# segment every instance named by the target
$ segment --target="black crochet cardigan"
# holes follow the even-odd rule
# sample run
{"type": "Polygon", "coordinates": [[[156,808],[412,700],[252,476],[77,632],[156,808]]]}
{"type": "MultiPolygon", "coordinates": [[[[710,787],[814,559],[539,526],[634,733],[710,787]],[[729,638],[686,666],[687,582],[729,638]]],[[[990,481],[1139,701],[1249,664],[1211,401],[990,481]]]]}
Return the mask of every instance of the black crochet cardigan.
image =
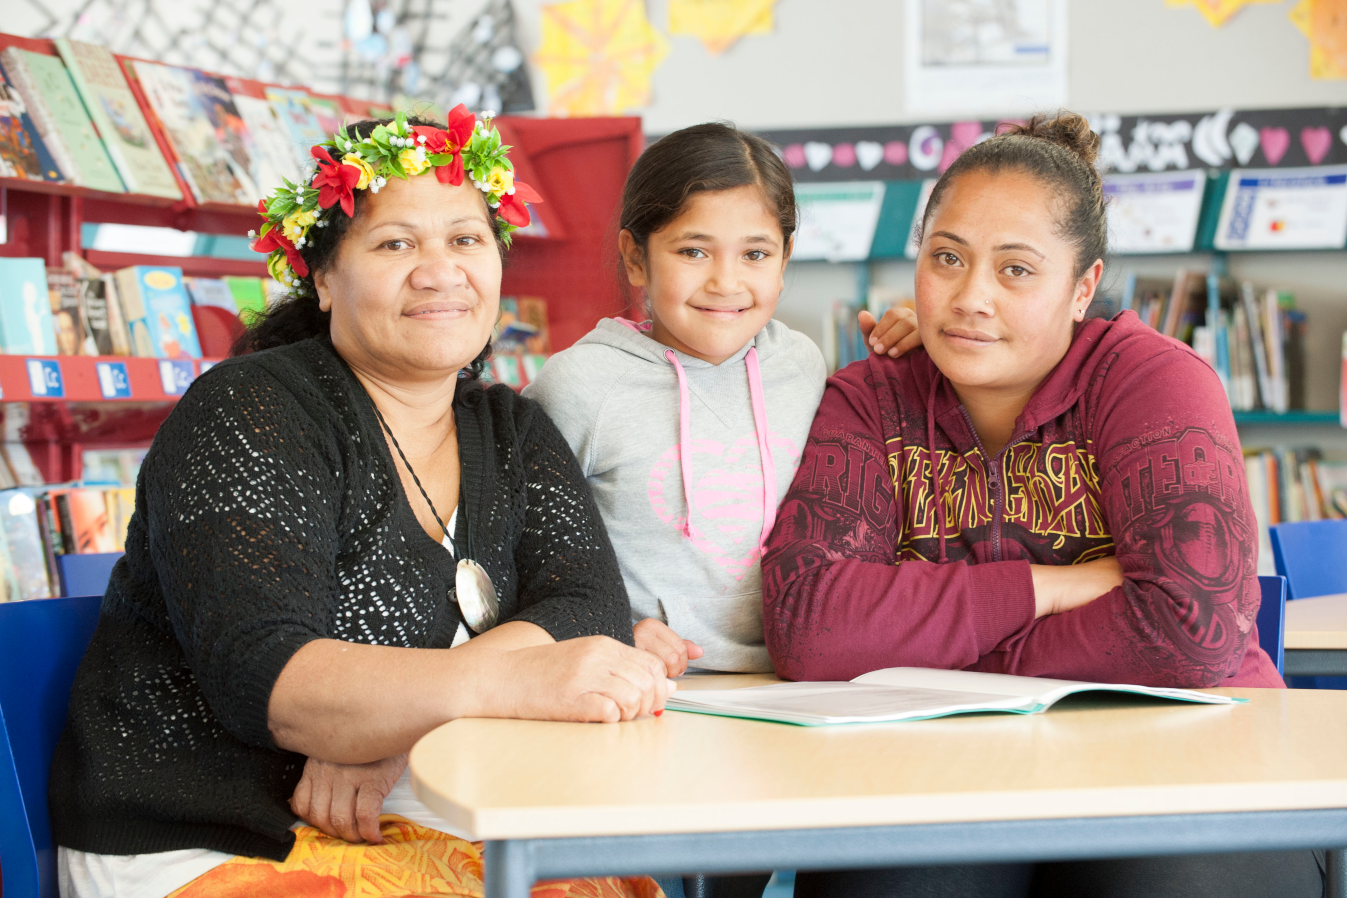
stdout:
{"type": "MultiPolygon", "coordinates": [[[[53,760],[49,797],[55,843],[82,851],[126,855],[197,847],[282,861],[293,845],[289,800],[305,758],[276,747],[267,726],[267,707],[273,684],[293,653],[319,638],[415,648],[449,648],[461,620],[452,590],[455,565],[448,552],[420,528],[402,487],[367,393],[324,337],[223,362],[198,378],[162,426],[142,467],[125,555],[113,571],[96,632],[74,682],[67,725],[53,760]]],[[[461,501],[473,528],[474,550],[499,591],[502,620],[530,620],[559,640],[601,633],[632,644],[630,608],[616,558],[591,493],[570,449],[540,407],[505,387],[462,381],[454,403],[461,460],[461,501]]],[[[464,528],[458,527],[454,547],[462,558],[464,528]]],[[[432,683],[407,683],[406,689],[439,688],[432,683]]]]}

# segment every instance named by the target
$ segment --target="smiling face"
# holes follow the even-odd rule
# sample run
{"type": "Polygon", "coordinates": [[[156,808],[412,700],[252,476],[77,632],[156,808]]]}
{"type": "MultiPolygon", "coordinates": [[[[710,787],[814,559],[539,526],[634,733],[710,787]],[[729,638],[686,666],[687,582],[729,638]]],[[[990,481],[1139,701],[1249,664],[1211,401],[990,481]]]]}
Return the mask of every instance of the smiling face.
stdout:
{"type": "Polygon", "coordinates": [[[645,289],[650,302],[653,322],[651,337],[664,345],[716,365],[737,353],[763,328],[774,313],[783,285],[788,252],[777,215],[764,201],[761,190],[755,185],[693,194],[677,217],[650,235],[643,253],[628,230],[620,234],[620,247],[631,284],[645,289]]]}
{"type": "Polygon", "coordinates": [[[488,341],[498,313],[502,264],[482,194],[466,181],[455,188],[425,175],[405,180],[392,177],[379,193],[366,196],[344,236],[332,264],[313,276],[321,310],[331,312],[331,335],[335,348],[349,364],[391,382],[428,381],[449,377],[472,362],[488,341]]]}
{"type": "Polygon", "coordinates": [[[919,332],[930,356],[966,402],[967,392],[1028,396],[1067,353],[1075,322],[1082,320],[1102,273],[1102,262],[1096,261],[1077,278],[1077,249],[1060,235],[1052,191],[1032,176],[1012,170],[973,170],[959,176],[948,185],[940,204],[927,221],[916,270],[915,289],[919,332]]]}

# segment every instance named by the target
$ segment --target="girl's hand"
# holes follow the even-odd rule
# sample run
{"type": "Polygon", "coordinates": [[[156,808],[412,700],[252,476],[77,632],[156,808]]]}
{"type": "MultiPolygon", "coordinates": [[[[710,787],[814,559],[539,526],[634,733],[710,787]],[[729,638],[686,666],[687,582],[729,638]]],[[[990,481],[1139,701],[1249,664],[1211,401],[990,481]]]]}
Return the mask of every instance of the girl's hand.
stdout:
{"type": "Polygon", "coordinates": [[[301,778],[290,800],[291,809],[298,817],[328,835],[352,843],[366,842],[377,844],[382,842],[379,820],[384,801],[408,764],[408,756],[403,754],[372,763],[353,765],[331,763],[308,758],[301,778]]]}
{"type": "Polygon", "coordinates": [[[482,682],[501,690],[486,716],[583,722],[619,722],[650,714],[662,714],[665,700],[676,690],[676,684],[668,678],[665,662],[655,655],[600,635],[503,652],[488,661],[493,669],[482,682]]]}
{"type": "Polygon", "coordinates": [[[636,647],[660,658],[665,664],[668,677],[673,678],[681,675],[686,671],[689,660],[695,660],[703,656],[704,650],[692,641],[683,639],[663,622],[653,618],[647,618],[634,625],[633,631],[636,647]]]}
{"type": "Polygon", "coordinates": [[[1125,578],[1120,564],[1114,556],[1076,565],[1031,565],[1036,604],[1036,618],[1062,613],[1085,605],[1122,584],[1125,578]]]}
{"type": "Polygon", "coordinates": [[[858,316],[858,322],[864,339],[876,354],[897,358],[922,344],[917,328],[917,321],[915,311],[907,307],[896,307],[886,311],[878,323],[870,312],[862,310],[858,316]]]}

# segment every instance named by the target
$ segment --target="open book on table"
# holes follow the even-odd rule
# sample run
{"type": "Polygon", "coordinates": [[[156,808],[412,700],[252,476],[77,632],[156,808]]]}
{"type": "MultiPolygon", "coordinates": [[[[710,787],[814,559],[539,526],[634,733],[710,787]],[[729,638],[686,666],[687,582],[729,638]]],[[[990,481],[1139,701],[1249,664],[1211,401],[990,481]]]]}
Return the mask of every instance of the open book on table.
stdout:
{"type": "Polygon", "coordinates": [[[1131,693],[1178,701],[1211,704],[1233,704],[1247,700],[1185,689],[1097,683],[952,670],[913,668],[889,668],[868,673],[848,682],[793,682],[738,689],[677,692],[665,704],[671,710],[781,722],[809,726],[850,723],[870,723],[918,720],[976,712],[1041,713],[1068,695],[1086,692],[1131,693]]]}

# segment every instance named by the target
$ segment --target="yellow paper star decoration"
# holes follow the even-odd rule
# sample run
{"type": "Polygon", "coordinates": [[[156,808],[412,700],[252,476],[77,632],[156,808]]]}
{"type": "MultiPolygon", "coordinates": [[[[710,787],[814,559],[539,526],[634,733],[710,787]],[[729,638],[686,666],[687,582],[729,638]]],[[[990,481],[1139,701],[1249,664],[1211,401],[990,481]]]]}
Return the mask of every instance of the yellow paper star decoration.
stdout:
{"type": "Polygon", "coordinates": [[[1167,5],[1172,7],[1195,6],[1204,16],[1212,27],[1218,27],[1222,25],[1246,5],[1274,3],[1279,3],[1283,0],[1166,0],[1167,5]]]}
{"type": "Polygon", "coordinates": [[[1302,0],[1289,12],[1289,17],[1295,25],[1310,40],[1310,73],[1313,80],[1347,80],[1347,2],[1343,0],[1302,0]]]}
{"type": "Polygon", "coordinates": [[[669,30],[670,34],[689,35],[699,38],[712,56],[719,55],[745,35],[770,33],[774,26],[773,10],[777,0],[669,0],[669,30]]]}
{"type": "Polygon", "coordinates": [[[570,0],[542,7],[542,44],[532,60],[544,73],[549,86],[549,114],[562,117],[613,115],[643,107],[651,102],[651,76],[670,50],[666,39],[651,27],[642,0],[570,0]]]}

